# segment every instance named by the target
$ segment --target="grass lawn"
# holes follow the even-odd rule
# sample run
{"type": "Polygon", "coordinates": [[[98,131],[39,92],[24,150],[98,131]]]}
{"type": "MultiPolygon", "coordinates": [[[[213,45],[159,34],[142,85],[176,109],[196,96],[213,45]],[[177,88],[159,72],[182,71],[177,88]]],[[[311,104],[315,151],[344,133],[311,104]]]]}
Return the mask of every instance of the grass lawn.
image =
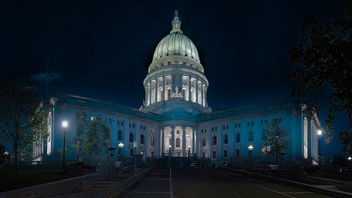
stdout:
{"type": "Polygon", "coordinates": [[[49,170],[34,168],[27,168],[23,169],[19,169],[19,173],[17,177],[14,169],[2,170],[0,170],[0,192],[24,187],[31,186],[48,182],[63,179],[71,177],[62,170],[56,169],[47,169],[49,170]]]}

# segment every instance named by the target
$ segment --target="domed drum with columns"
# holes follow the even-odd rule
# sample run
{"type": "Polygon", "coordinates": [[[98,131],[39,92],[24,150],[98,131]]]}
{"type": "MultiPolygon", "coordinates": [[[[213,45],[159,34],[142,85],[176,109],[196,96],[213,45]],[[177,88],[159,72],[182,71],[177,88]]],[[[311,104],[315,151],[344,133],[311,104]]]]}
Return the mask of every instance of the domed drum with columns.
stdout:
{"type": "Polygon", "coordinates": [[[209,84],[207,79],[204,75],[204,70],[199,58],[197,49],[192,41],[188,37],[184,35],[181,29],[181,21],[180,21],[176,10],[175,12],[175,16],[172,22],[172,28],[169,34],[161,40],[154,51],[153,60],[149,67],[147,76],[144,81],[145,93],[144,110],[145,110],[157,113],[163,113],[175,110],[176,109],[183,109],[190,113],[195,114],[209,112],[211,108],[208,108],[206,93],[209,84]]]}

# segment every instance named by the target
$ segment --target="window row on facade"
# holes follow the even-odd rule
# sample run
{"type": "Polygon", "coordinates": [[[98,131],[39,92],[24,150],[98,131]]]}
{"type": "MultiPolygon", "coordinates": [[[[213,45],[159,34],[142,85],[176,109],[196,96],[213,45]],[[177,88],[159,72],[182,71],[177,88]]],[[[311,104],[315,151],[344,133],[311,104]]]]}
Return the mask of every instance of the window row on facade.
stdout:
{"type": "MultiPolygon", "coordinates": [[[[225,159],[229,157],[229,153],[227,152],[230,152],[226,149],[224,150],[223,151],[223,156],[225,159]]],[[[212,159],[216,159],[218,157],[217,155],[217,151],[215,150],[212,151],[212,155],[211,157],[212,159]]],[[[235,157],[241,157],[240,153],[240,149],[238,148],[236,148],[235,151],[235,157]]],[[[252,157],[253,155],[253,150],[248,150],[248,157],[252,157]]],[[[202,157],[206,157],[206,154],[203,150],[202,155],[202,157]]]]}

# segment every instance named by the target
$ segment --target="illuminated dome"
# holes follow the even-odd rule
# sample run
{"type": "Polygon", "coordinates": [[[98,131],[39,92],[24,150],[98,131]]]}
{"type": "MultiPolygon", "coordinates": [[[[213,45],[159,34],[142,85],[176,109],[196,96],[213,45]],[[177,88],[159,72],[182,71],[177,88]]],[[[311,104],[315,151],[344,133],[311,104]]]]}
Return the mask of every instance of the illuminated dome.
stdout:
{"type": "Polygon", "coordinates": [[[152,63],[149,68],[149,72],[154,69],[160,67],[158,66],[164,65],[167,61],[171,62],[177,58],[177,60],[182,60],[183,64],[185,62],[187,63],[199,71],[204,72],[202,65],[201,66],[197,49],[193,42],[185,35],[183,33],[181,29],[181,22],[179,19],[176,10],[175,16],[172,22],[172,29],[169,34],[162,39],[158,44],[154,52],[153,59],[152,63]]]}

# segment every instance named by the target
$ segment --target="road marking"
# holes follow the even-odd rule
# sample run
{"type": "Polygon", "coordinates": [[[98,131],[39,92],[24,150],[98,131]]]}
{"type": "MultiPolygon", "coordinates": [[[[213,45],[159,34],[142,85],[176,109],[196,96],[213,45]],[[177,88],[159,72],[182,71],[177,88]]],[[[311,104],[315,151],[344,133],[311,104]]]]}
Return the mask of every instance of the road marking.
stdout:
{"type": "Polygon", "coordinates": [[[172,176],[171,165],[170,167],[170,178],[169,176],[170,184],[170,198],[173,198],[173,193],[172,180],[172,176]]]}
{"type": "Polygon", "coordinates": [[[147,178],[143,180],[150,181],[169,181],[169,178],[147,178]]]}
{"type": "Polygon", "coordinates": [[[144,194],[168,194],[171,192],[161,192],[147,191],[126,191],[129,193],[144,194]]]}
{"type": "Polygon", "coordinates": [[[243,180],[245,182],[251,184],[260,188],[268,190],[282,195],[288,197],[292,198],[296,198],[297,197],[293,196],[286,194],[282,192],[280,192],[270,188],[257,184],[254,184],[254,183],[243,180]]]}
{"type": "Polygon", "coordinates": [[[234,196],[238,198],[242,198],[243,197],[239,195],[234,192],[224,185],[221,185],[221,189],[222,188],[230,193],[234,196]]]}
{"type": "Polygon", "coordinates": [[[313,192],[303,191],[298,191],[296,192],[284,192],[282,193],[293,194],[313,194],[313,192]]]}

